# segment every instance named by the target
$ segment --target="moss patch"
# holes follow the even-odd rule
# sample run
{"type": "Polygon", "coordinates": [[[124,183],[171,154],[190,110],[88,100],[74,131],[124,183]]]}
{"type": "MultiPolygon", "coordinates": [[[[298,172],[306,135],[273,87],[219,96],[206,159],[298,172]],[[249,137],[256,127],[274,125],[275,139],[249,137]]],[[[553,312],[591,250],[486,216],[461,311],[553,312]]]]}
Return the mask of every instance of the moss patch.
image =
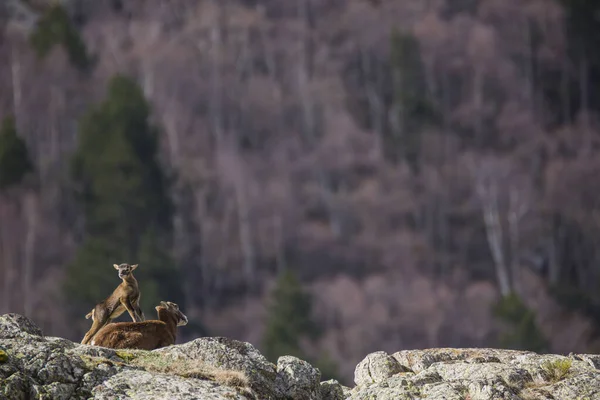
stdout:
{"type": "Polygon", "coordinates": [[[0,349],[0,363],[5,363],[8,359],[8,355],[5,350],[0,349]]]}
{"type": "Polygon", "coordinates": [[[115,353],[116,355],[122,359],[127,363],[128,363],[135,359],[137,357],[136,356],[133,352],[127,351],[117,350],[115,353]]]}

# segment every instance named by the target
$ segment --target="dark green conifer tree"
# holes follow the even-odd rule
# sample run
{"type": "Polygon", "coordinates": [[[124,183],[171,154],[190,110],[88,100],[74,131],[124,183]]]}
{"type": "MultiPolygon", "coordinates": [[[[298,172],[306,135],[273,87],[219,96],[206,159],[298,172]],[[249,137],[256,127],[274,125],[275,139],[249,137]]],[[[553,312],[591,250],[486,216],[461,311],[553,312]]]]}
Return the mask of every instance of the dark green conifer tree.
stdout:
{"type": "Polygon", "coordinates": [[[18,136],[14,118],[10,116],[3,119],[0,129],[0,190],[8,188],[21,182],[27,173],[33,171],[33,166],[29,156],[28,150],[25,142],[18,136]]]}
{"type": "MultiPolygon", "coordinates": [[[[594,88],[600,84],[600,20],[598,16],[600,12],[600,3],[595,0],[556,0],[563,6],[566,26],[566,33],[568,54],[564,55],[569,59],[563,64],[571,66],[571,70],[567,72],[571,84],[569,95],[573,97],[569,102],[572,106],[572,120],[585,104],[594,111],[600,111],[600,94],[594,88]]],[[[546,102],[558,102],[557,96],[565,96],[566,94],[558,89],[549,90],[548,86],[553,84],[545,79],[539,83],[545,90],[546,102]]]]}
{"type": "Polygon", "coordinates": [[[325,352],[317,359],[313,360],[301,349],[301,339],[316,340],[321,335],[321,331],[312,318],[312,300],[310,295],[303,290],[300,282],[292,271],[286,270],[279,277],[275,288],[271,296],[271,300],[268,311],[268,319],[263,339],[263,350],[266,357],[275,363],[280,356],[291,355],[310,362],[321,370],[322,376],[326,379],[336,378],[338,368],[325,352]]]}
{"type": "Polygon", "coordinates": [[[76,187],[76,195],[85,217],[85,238],[73,262],[67,267],[67,289],[71,296],[77,298],[82,305],[76,312],[80,313],[110,294],[118,282],[111,264],[124,262],[141,264],[135,273],[142,290],[141,305],[145,312],[153,315],[153,307],[161,300],[175,301],[183,307],[180,287],[179,270],[170,256],[172,207],[168,194],[168,188],[157,158],[158,148],[158,137],[156,128],[149,123],[150,108],[139,86],[131,79],[118,75],[109,81],[107,98],[88,112],[80,123],[78,148],[73,156],[71,170],[76,187]]]}
{"type": "Polygon", "coordinates": [[[62,45],[67,53],[71,64],[80,70],[85,71],[92,65],[92,60],[88,53],[86,46],[78,31],[73,24],[66,10],[59,4],[55,4],[48,8],[48,9],[40,19],[36,27],[31,34],[29,39],[31,44],[38,56],[43,59],[56,45],[62,45]]]}
{"type": "Polygon", "coordinates": [[[534,312],[528,308],[516,294],[512,294],[503,298],[493,307],[493,314],[507,325],[505,331],[500,334],[499,341],[499,346],[505,348],[519,350],[524,350],[538,352],[543,352],[548,351],[548,343],[536,324],[534,312]]]}
{"type": "Polygon", "coordinates": [[[414,172],[418,171],[419,157],[421,151],[422,131],[426,125],[435,123],[436,115],[433,106],[427,98],[427,90],[419,44],[414,36],[397,32],[392,33],[391,42],[391,54],[390,58],[393,89],[393,102],[391,107],[392,119],[396,119],[397,123],[392,123],[389,129],[389,133],[385,136],[385,154],[388,159],[394,162],[403,160],[409,164],[414,172]]]}
{"type": "Polygon", "coordinates": [[[300,345],[300,338],[307,337],[314,340],[319,334],[318,328],[311,318],[312,302],[309,294],[304,292],[299,281],[291,271],[287,270],[278,277],[276,286],[272,294],[268,315],[268,320],[263,342],[265,357],[275,361],[281,355],[291,355],[301,358],[305,357],[300,345]]]}

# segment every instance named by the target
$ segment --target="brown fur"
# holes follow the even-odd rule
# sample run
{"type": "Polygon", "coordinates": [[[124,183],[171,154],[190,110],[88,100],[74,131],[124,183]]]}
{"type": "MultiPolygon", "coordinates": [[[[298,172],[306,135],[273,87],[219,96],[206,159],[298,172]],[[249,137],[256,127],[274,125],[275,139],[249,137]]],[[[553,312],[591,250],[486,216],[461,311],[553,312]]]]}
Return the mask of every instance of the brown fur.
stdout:
{"type": "Polygon", "coordinates": [[[93,323],[90,329],[85,335],[81,343],[87,345],[97,332],[113,320],[117,318],[127,311],[134,322],[144,321],[144,317],[141,309],[139,305],[140,293],[137,281],[133,275],[133,271],[137,268],[138,264],[132,265],[124,264],[118,265],[114,264],[115,269],[119,270],[119,276],[122,280],[121,284],[114,290],[112,294],[103,301],[97,304],[93,310],[86,315],[86,319],[92,318],[93,323]]]}
{"type": "Polygon", "coordinates": [[[136,349],[151,350],[175,344],[176,338],[177,327],[182,326],[187,324],[187,318],[178,308],[176,304],[169,302],[161,302],[159,306],[155,307],[158,315],[158,320],[151,320],[140,322],[126,322],[112,323],[104,327],[98,331],[91,343],[93,345],[117,349],[136,349]]]}

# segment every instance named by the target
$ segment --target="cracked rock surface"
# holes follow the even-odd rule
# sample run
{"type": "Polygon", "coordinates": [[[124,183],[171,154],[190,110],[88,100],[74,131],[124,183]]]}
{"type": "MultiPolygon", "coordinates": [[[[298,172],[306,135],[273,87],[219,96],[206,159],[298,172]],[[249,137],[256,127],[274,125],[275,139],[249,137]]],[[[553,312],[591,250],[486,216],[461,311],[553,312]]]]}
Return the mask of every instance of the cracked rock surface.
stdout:
{"type": "Polygon", "coordinates": [[[370,354],[356,367],[355,378],[357,386],[348,392],[346,399],[361,400],[528,400],[600,400],[600,355],[542,355],[531,352],[490,349],[448,349],[407,350],[389,355],[382,351],[370,354]],[[398,365],[389,359],[394,358],[398,365]]]}
{"type": "Polygon", "coordinates": [[[344,393],[344,389],[342,385],[336,380],[331,380],[325,381],[320,383],[320,391],[322,400],[344,400],[346,397],[344,393]]]}
{"type": "Polygon", "coordinates": [[[283,356],[278,359],[277,366],[277,385],[281,390],[281,394],[284,398],[288,398],[296,400],[317,400],[321,399],[321,394],[320,379],[321,375],[320,371],[312,366],[307,362],[292,356],[283,356]]]}
{"type": "Polygon", "coordinates": [[[357,366],[355,370],[355,383],[358,385],[362,385],[380,382],[391,376],[408,370],[404,367],[393,357],[382,351],[378,351],[370,354],[362,361],[357,366]]]}
{"type": "Polygon", "coordinates": [[[265,358],[255,347],[248,343],[238,341],[223,337],[206,337],[193,340],[187,343],[155,350],[155,353],[168,355],[181,360],[200,360],[207,365],[213,367],[243,372],[249,378],[251,387],[260,399],[279,398],[279,389],[275,384],[277,375],[276,366],[265,358]]]}
{"type": "Polygon", "coordinates": [[[355,368],[355,388],[349,388],[334,380],[321,382],[321,372],[305,361],[289,356],[280,357],[275,366],[250,344],[221,337],[207,337],[153,351],[116,350],[80,344],[56,337],[46,337],[31,320],[16,314],[0,315],[0,400],[136,399],[277,400],[564,400],[600,400],[600,355],[585,354],[557,355],[542,355],[530,352],[492,349],[440,349],[406,350],[391,354],[380,351],[369,354],[355,368]]]}
{"type": "MultiPolygon", "coordinates": [[[[176,345],[150,352],[142,351],[114,350],[100,347],[77,344],[65,339],[44,336],[40,329],[30,320],[17,314],[0,315],[0,400],[39,399],[55,400],[82,399],[205,399],[210,400],[277,399],[284,398],[278,385],[277,367],[271,363],[250,344],[225,338],[202,338],[180,345],[176,345]],[[240,384],[239,375],[247,380],[240,384]],[[143,360],[138,363],[131,360],[143,360]]],[[[303,387],[307,378],[303,374],[297,383],[290,377],[289,384],[303,387]]],[[[297,360],[302,366],[303,360],[297,360]]]]}

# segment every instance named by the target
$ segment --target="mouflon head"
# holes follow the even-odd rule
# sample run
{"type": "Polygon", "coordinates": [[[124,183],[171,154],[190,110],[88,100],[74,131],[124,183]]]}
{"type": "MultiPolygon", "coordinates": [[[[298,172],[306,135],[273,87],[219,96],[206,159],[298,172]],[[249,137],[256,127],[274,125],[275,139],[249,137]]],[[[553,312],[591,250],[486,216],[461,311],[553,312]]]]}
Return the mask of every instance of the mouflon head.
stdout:
{"type": "Polygon", "coordinates": [[[118,271],[118,275],[120,279],[123,279],[130,275],[138,266],[138,264],[132,265],[124,263],[123,264],[117,265],[118,264],[113,264],[114,268],[118,271]]]}
{"type": "Polygon", "coordinates": [[[177,326],[183,326],[187,325],[188,321],[187,316],[180,311],[178,306],[176,303],[170,302],[161,301],[159,305],[154,308],[157,310],[164,309],[170,312],[176,316],[177,320],[177,326]]]}

